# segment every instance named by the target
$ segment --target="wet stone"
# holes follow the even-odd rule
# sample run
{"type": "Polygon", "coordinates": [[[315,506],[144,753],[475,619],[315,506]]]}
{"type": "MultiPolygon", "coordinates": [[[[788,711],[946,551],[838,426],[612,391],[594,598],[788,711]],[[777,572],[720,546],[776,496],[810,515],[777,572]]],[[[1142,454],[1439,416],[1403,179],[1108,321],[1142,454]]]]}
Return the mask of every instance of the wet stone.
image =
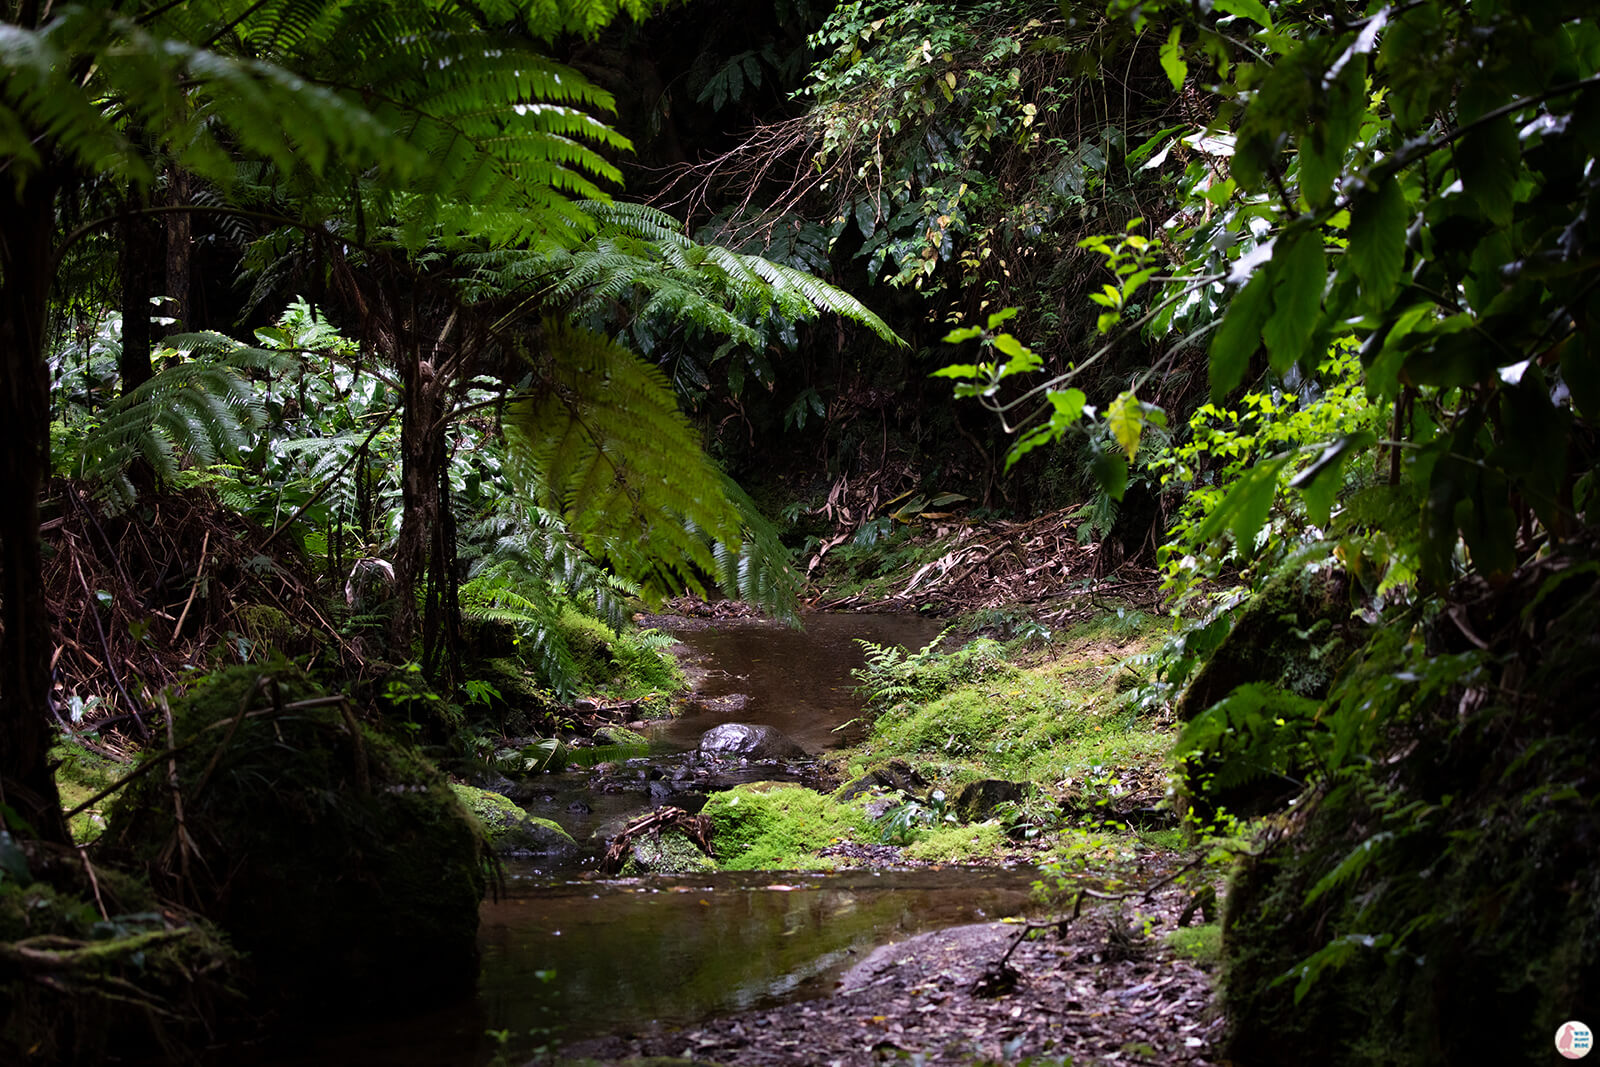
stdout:
{"type": "Polygon", "coordinates": [[[799,758],[807,755],[805,749],[773,727],[758,724],[726,723],[710,729],[702,736],[699,749],[702,754],[725,758],[740,758],[754,760],[799,758]]]}

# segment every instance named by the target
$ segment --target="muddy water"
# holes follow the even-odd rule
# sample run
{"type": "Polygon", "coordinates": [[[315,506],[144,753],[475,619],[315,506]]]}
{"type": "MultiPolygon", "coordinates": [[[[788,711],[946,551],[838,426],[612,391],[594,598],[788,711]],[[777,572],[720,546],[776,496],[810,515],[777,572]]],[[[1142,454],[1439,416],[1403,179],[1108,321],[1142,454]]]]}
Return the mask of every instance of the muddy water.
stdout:
{"type": "Polygon", "coordinates": [[[688,1025],[709,1016],[826,994],[839,975],[877,946],[928,929],[1019,914],[1027,907],[1034,872],[949,869],[817,874],[728,873],[706,877],[520,886],[514,877],[509,897],[484,905],[480,937],[483,959],[476,999],[318,1042],[301,1057],[278,1063],[484,1066],[498,1053],[514,1064],[531,1060],[541,1047],[589,1036],[688,1025]]]}
{"type": "Polygon", "coordinates": [[[682,658],[699,698],[686,714],[659,732],[660,739],[673,747],[694,748],[703,732],[722,722],[739,721],[774,726],[814,753],[859,741],[859,731],[836,729],[859,714],[860,705],[851,671],[865,662],[857,638],[878,644],[920,648],[939,634],[941,622],[914,616],[823,613],[806,616],[803,632],[756,620],[717,620],[713,628],[663,626],[688,650],[682,658]]]}
{"type": "MultiPolygon", "coordinates": [[[[819,874],[761,873],[609,881],[543,871],[512,861],[507,868],[507,893],[483,906],[480,939],[483,961],[475,999],[332,1036],[272,1061],[281,1064],[485,1065],[498,1055],[515,1064],[530,1060],[541,1048],[587,1036],[688,1025],[711,1016],[828,992],[837,976],[877,946],[928,929],[1019,914],[1026,908],[1036,872],[960,869],[819,874]]],[[[559,820],[582,841],[624,813],[653,807],[648,785],[695,747],[704,730],[726,721],[774,725],[814,753],[855,740],[847,723],[860,712],[851,671],[863,662],[856,638],[917,649],[937,635],[937,622],[898,616],[816,615],[802,633],[749,619],[674,626],[697,697],[683,718],[655,729],[651,754],[625,762],[638,776],[638,791],[615,795],[584,794],[585,772],[545,776],[527,808],[559,820]]]]}

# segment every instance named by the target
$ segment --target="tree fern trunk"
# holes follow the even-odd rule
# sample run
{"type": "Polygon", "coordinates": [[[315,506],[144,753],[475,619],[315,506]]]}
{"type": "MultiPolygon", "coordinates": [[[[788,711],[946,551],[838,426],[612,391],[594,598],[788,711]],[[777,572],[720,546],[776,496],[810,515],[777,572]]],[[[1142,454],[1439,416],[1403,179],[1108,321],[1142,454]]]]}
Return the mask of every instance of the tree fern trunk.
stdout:
{"type": "Polygon", "coordinates": [[[53,184],[45,175],[36,175],[0,216],[0,503],[0,734],[0,800],[10,810],[0,809],[9,828],[18,829],[12,813],[26,821],[41,840],[69,841],[54,777],[46,763],[51,735],[47,717],[50,688],[51,625],[43,590],[39,531],[41,490],[49,468],[49,383],[42,350],[50,284],[51,244],[55,215],[53,184]]]}
{"type": "Polygon", "coordinates": [[[401,416],[402,496],[402,523],[395,551],[396,603],[391,622],[390,657],[403,662],[412,659],[418,624],[417,590],[428,570],[432,546],[438,530],[438,489],[443,454],[442,439],[444,428],[439,416],[444,398],[443,384],[435,379],[432,367],[413,349],[398,356],[397,361],[406,396],[401,416]]]}
{"type": "Polygon", "coordinates": [[[162,258],[158,225],[148,217],[135,213],[140,205],[132,201],[128,205],[129,213],[120,224],[122,303],[122,348],[118,363],[122,395],[127,395],[154,376],[150,356],[153,338],[151,326],[152,299],[155,295],[156,267],[162,258]]]}

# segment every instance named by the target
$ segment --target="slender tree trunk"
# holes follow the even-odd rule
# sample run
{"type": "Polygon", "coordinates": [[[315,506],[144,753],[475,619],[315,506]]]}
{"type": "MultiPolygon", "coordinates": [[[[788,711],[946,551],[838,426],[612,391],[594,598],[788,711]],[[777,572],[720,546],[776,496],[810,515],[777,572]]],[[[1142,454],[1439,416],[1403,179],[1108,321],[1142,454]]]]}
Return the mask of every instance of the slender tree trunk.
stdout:
{"type": "Polygon", "coordinates": [[[0,687],[0,804],[0,817],[11,830],[23,829],[17,820],[25,821],[38,838],[59,842],[69,841],[55,780],[46,760],[52,736],[48,721],[52,630],[43,591],[39,532],[41,491],[49,468],[49,379],[42,351],[50,285],[55,188],[47,175],[33,175],[22,192],[0,215],[0,502],[0,687]]]}
{"type": "MultiPolygon", "coordinates": [[[[162,310],[175,321],[168,329],[170,333],[192,329],[189,308],[191,283],[192,216],[184,211],[166,216],[166,255],[164,292],[168,298],[162,310]]],[[[189,174],[176,166],[168,169],[165,203],[171,206],[182,206],[190,203],[191,193],[189,174]]]]}
{"type": "MultiPolygon", "coordinates": [[[[160,261],[160,227],[149,218],[130,213],[120,224],[122,303],[122,348],[119,364],[122,394],[126,395],[154,376],[150,359],[153,338],[151,329],[152,299],[156,294],[157,266],[160,261]]],[[[129,203],[130,210],[140,205],[129,203]]]]}
{"type": "Polygon", "coordinates": [[[439,415],[444,397],[443,383],[436,380],[431,367],[414,348],[401,356],[398,362],[405,393],[401,422],[400,444],[402,460],[402,523],[395,551],[396,606],[391,622],[390,655],[397,660],[410,660],[418,626],[417,589],[426,575],[438,526],[439,482],[443,453],[439,415]]]}

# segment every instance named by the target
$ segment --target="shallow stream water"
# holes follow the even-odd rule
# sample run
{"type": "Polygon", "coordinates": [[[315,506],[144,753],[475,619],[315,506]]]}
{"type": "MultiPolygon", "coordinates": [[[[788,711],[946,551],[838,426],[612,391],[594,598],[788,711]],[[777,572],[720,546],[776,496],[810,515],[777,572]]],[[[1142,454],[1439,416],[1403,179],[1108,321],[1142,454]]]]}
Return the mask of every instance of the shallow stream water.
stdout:
{"type": "MultiPolygon", "coordinates": [[[[271,1059],[280,1064],[484,1065],[500,1053],[511,1063],[527,1062],[543,1046],[589,1036],[687,1024],[716,1015],[827,993],[836,977],[876,947],[928,929],[1019,914],[1027,907],[1034,870],[938,869],[807,874],[767,872],[613,880],[510,861],[504,895],[483,905],[480,938],[483,961],[474,999],[352,1029],[271,1059]]],[[[864,661],[855,639],[919,648],[938,634],[938,624],[914,616],[810,615],[803,633],[753,620],[692,621],[674,630],[697,695],[685,715],[656,729],[651,754],[621,764],[639,786],[604,795],[589,793],[583,769],[542,777],[525,806],[534,814],[556,819],[593,851],[602,848],[606,826],[655,805],[648,787],[694,749],[703,731],[728,721],[773,725],[814,753],[852,742],[860,703],[850,671],[864,661]]],[[[772,776],[751,766],[751,779],[772,776]]]]}

